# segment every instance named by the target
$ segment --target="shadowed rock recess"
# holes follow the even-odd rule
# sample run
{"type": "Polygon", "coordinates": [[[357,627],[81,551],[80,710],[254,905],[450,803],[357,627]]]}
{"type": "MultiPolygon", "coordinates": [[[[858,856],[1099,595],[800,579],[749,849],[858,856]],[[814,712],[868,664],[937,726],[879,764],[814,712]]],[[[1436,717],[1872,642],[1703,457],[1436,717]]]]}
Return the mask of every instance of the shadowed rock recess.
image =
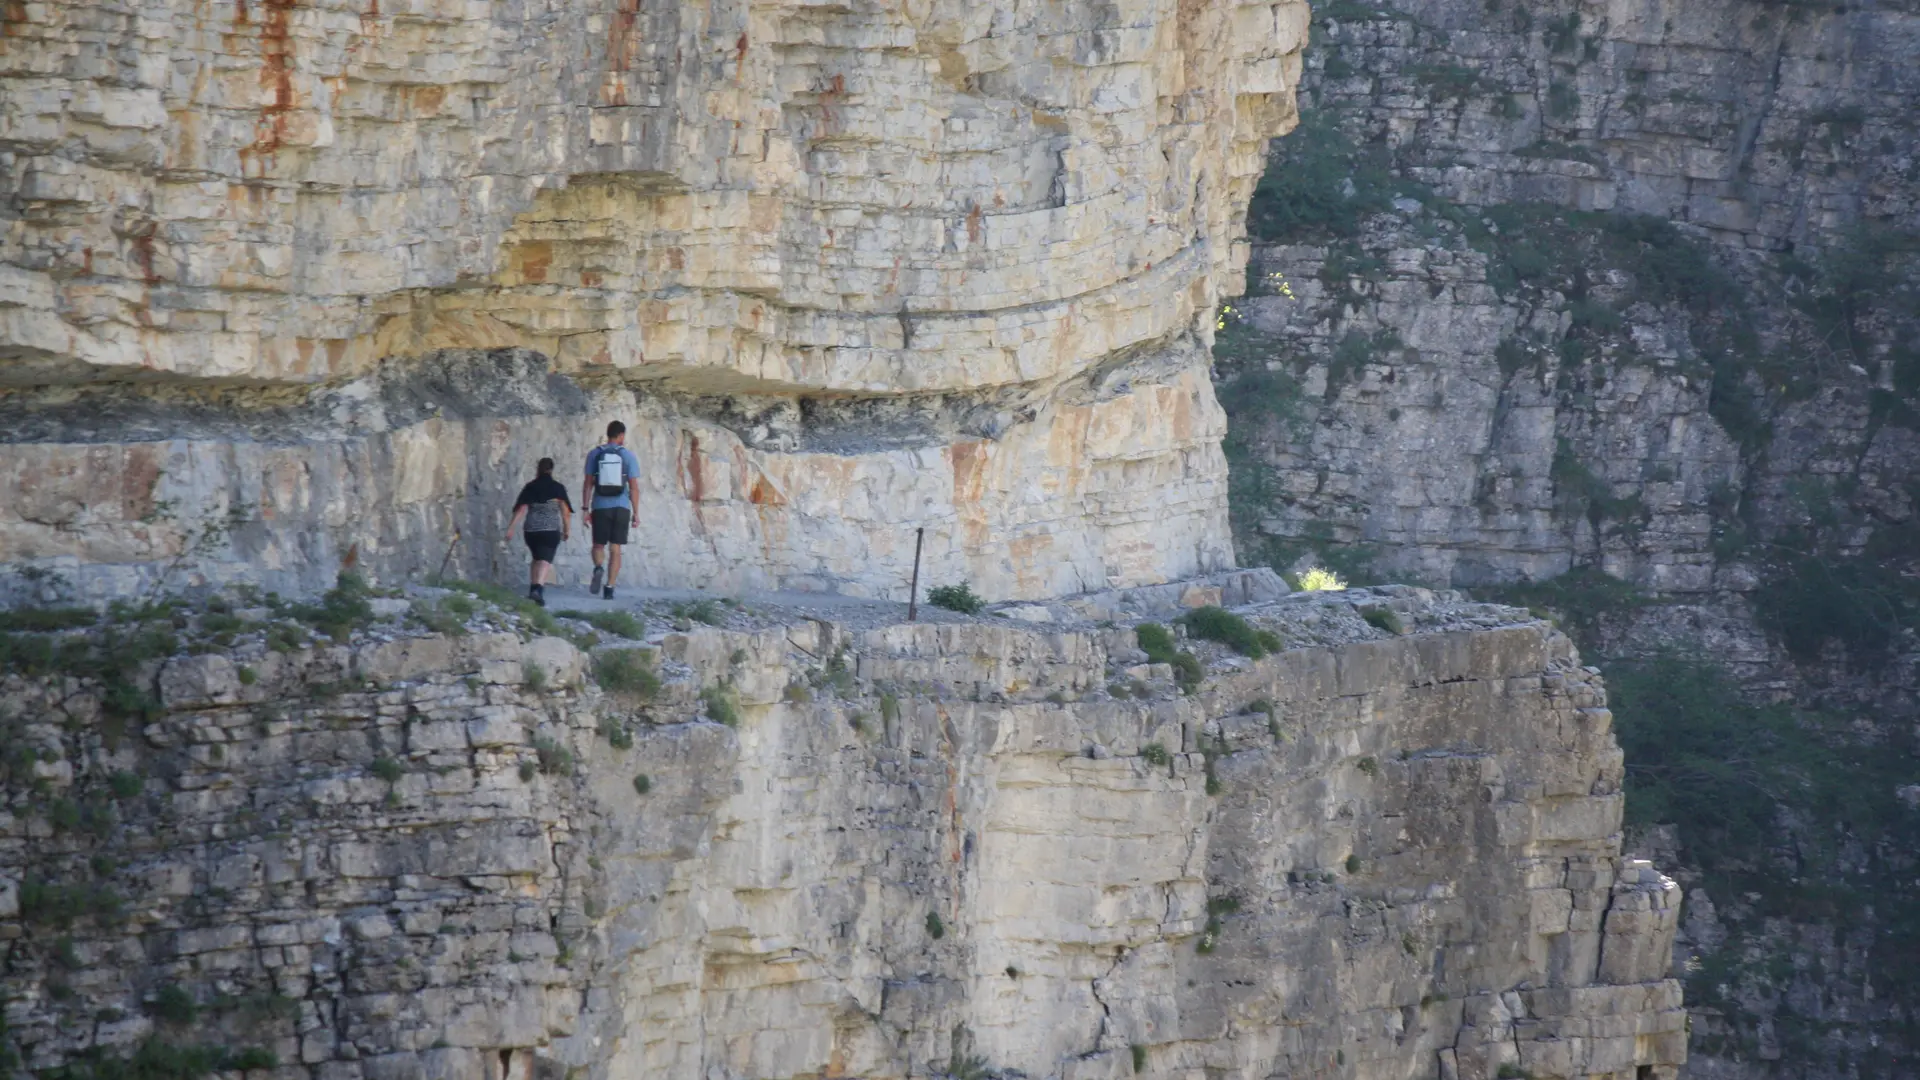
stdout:
{"type": "Polygon", "coordinates": [[[625,418],[646,471],[633,583],[903,594],[919,526],[929,572],[1007,598],[1160,582],[1230,566],[1219,409],[1206,374],[1215,305],[1243,284],[1245,210],[1270,137],[1290,129],[1308,10],[1303,2],[986,5],[944,0],[901,7],[592,0],[551,3],[330,0],[86,1],[8,5],[0,43],[7,206],[0,286],[0,563],[64,572],[91,598],[144,589],[189,551],[195,576],[292,590],[324,587],[348,553],[373,574],[488,569],[493,524],[470,506],[509,499],[540,456],[580,460],[610,417],[625,418]]]}
{"type": "Polygon", "coordinates": [[[9,815],[0,816],[0,915],[7,919],[4,1046],[32,1069],[187,1045],[274,1078],[1003,1077],[1673,1078],[1684,1055],[1686,1017],[1668,967],[1679,909],[1675,884],[1620,853],[1621,761],[1600,681],[1552,626],[1517,610],[1391,587],[1290,597],[1241,609],[1280,646],[1257,661],[1189,640],[1204,675],[1187,694],[1114,623],[1035,628],[996,618],[868,626],[774,619],[650,635],[646,677],[607,675],[639,642],[588,644],[583,623],[545,622],[553,637],[493,608],[432,633],[399,619],[443,618],[454,597],[377,601],[378,617],[336,645],[260,611],[182,617],[184,635],[251,620],[221,651],[155,660],[110,682],[152,696],[139,717],[91,678],[6,676],[9,815]]]}

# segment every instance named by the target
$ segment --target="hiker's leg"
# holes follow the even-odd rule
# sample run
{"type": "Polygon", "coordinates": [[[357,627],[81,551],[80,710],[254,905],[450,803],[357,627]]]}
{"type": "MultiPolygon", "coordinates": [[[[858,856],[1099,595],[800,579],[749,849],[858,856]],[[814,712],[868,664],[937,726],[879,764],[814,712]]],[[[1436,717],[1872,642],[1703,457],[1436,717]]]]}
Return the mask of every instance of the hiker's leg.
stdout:
{"type": "Polygon", "coordinates": [[[622,562],[623,545],[611,545],[611,553],[609,558],[608,571],[605,584],[610,587],[616,583],[622,562]]]}
{"type": "Polygon", "coordinates": [[[605,565],[605,556],[607,545],[597,544],[592,547],[591,558],[594,566],[599,567],[605,565]]]}
{"type": "Polygon", "coordinates": [[[535,561],[532,566],[531,585],[542,586],[547,583],[547,579],[552,570],[552,563],[544,561],[535,561]]]}

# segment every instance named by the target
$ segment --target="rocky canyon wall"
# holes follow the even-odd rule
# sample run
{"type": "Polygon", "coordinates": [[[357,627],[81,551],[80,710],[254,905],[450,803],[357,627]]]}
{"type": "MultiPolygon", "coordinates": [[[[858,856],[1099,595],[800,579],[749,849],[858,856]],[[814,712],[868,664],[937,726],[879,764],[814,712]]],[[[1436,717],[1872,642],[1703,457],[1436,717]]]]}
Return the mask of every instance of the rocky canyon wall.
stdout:
{"type": "Polygon", "coordinates": [[[996,618],[840,624],[734,611],[727,626],[600,641],[570,619],[542,624],[433,590],[373,600],[331,640],[312,631],[333,609],[176,609],[52,635],[53,650],[5,677],[5,810],[0,812],[0,1054],[43,1075],[105,1077],[113,1061],[204,1061],[278,1080],[576,1077],[1090,1077],[1671,1078],[1684,1058],[1686,1017],[1666,968],[1679,910],[1674,883],[1620,854],[1621,763],[1602,686],[1561,634],[1523,612],[1405,588],[1285,599],[1243,611],[1282,647],[1257,661],[1193,641],[1202,676],[1189,695],[1136,648],[1131,624],[1031,626],[996,618]],[[84,641],[126,657],[156,632],[177,637],[137,666],[89,669],[84,641]]]}
{"type": "Polygon", "coordinates": [[[1229,425],[1236,538],[1247,561],[1330,560],[1359,577],[1466,586],[1554,612],[1609,675],[1628,753],[1629,807],[1691,891],[1681,963],[1696,1016],[1690,1074],[1720,1077],[1913,1077],[1919,895],[1911,883],[1920,827],[1914,760],[1920,703],[1920,182],[1914,101],[1920,97],[1920,13],[1912,4],[1388,2],[1319,4],[1302,83],[1302,129],[1280,141],[1253,208],[1252,291],[1225,319],[1216,358],[1229,425]]]}
{"type": "Polygon", "coordinates": [[[929,570],[1009,598],[1163,581],[1230,565],[1219,410],[1204,371],[1216,302],[1241,284],[1245,210],[1269,137],[1289,129],[1308,12],[1303,3],[704,5],[629,0],[93,0],[8,5],[0,45],[4,249],[0,249],[0,564],[66,576],[82,597],[121,595],[162,580],[254,581],[285,590],[322,588],[348,556],[375,573],[487,569],[493,532],[534,459],[554,455],[568,481],[608,418],[626,419],[646,468],[635,572],[644,583],[904,592],[916,528],[926,528],[929,570]]]}

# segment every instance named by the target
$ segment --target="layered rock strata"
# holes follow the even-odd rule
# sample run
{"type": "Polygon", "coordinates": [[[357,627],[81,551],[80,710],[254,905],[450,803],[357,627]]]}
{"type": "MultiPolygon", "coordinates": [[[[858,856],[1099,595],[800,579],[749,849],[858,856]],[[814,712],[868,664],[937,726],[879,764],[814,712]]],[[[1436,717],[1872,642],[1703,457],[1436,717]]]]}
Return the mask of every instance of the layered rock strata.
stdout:
{"type": "Polygon", "coordinates": [[[1828,9],[1730,0],[1701,5],[1479,5],[1446,0],[1395,0],[1328,8],[1303,89],[1326,140],[1277,142],[1276,174],[1331,169],[1361,177],[1336,225],[1279,204],[1251,276],[1274,287],[1239,305],[1249,336],[1245,357],[1299,377],[1286,417],[1248,413],[1249,471],[1268,476],[1263,499],[1245,509],[1259,532],[1297,542],[1368,546],[1382,571],[1436,584],[1476,585],[1550,578],[1575,566],[1595,566],[1649,590],[1703,604],[1687,618],[1715,624],[1714,651],[1755,666],[1777,660],[1740,605],[1759,579],[1740,537],[1771,539],[1821,521],[1827,502],[1846,507],[1834,554],[1858,555],[1872,535],[1910,528],[1917,507],[1907,480],[1920,465],[1915,306],[1920,277],[1910,238],[1920,232],[1914,111],[1920,18],[1909,3],[1828,9]],[[1609,212],[1617,226],[1644,214],[1677,227],[1613,237],[1586,212],[1609,212]]]}
{"type": "Polygon", "coordinates": [[[1664,977],[1678,911],[1673,883],[1620,855],[1620,763],[1600,682],[1552,627],[1515,611],[1407,590],[1292,598],[1247,611],[1285,647],[1254,662],[1193,641],[1207,675],[1188,696],[1134,648],[1130,627],[1032,628],[997,619],[847,626],[814,621],[654,635],[663,688],[643,702],[600,689],[576,646],[485,613],[452,638],[381,622],[344,644],[299,643],[272,626],[243,630],[229,650],[150,663],[135,680],[159,696],[148,721],[114,732],[96,686],[67,679],[7,680],[14,759],[0,831],[0,902],[8,919],[4,1044],[37,1070],[92,1054],[112,1060],[148,1040],[218,1042],[282,1078],[1015,1075],[1072,1078],[1216,1074],[1671,1079],[1686,1049],[1678,984],[1664,977]]]}
{"type": "Polygon", "coordinates": [[[470,572],[534,458],[581,459],[607,418],[624,417],[646,468],[638,573],[647,582],[899,592],[921,526],[932,571],[1015,597],[1157,582],[1228,566],[1219,412],[1204,372],[1215,304],[1241,286],[1244,212],[1269,138],[1292,126],[1305,3],[820,6],[573,1],[560,4],[220,0],[134,4],[90,1],[10,7],[0,57],[9,103],[0,131],[8,209],[0,276],[1,477],[0,562],[64,569],[98,595],[150,583],[185,550],[210,581],[254,576],[279,589],[323,585],[349,551],[370,570],[408,572],[435,560],[465,523],[451,558],[470,572]],[[555,401],[495,387],[499,364],[522,367],[555,401]]]}

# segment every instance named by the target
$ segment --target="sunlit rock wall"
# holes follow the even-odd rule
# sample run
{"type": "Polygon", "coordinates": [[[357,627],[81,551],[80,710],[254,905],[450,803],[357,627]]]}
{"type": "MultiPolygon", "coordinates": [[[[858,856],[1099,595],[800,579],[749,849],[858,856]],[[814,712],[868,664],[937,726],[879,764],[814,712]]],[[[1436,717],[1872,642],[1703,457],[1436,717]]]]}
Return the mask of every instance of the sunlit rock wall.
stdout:
{"type": "Polygon", "coordinates": [[[1292,126],[1305,3],[1227,3],[806,5],[605,0],[86,0],[8,5],[0,41],[0,178],[7,206],[0,260],[0,561],[61,571],[92,595],[126,591],[167,572],[302,587],[326,580],[349,552],[374,572],[487,568],[511,493],[540,455],[564,458],[563,480],[608,418],[628,420],[646,472],[637,573],[645,581],[901,592],[919,526],[934,578],[970,577],[991,595],[1030,596],[1163,580],[1228,565],[1220,413],[1204,374],[1215,303],[1242,285],[1244,212],[1267,139],[1292,126]]]}
{"type": "Polygon", "coordinates": [[[1665,978],[1679,911],[1675,884],[1620,853],[1621,761],[1600,681],[1552,627],[1523,613],[1403,590],[1369,596],[1297,595],[1252,614],[1287,645],[1257,663],[1195,642],[1207,675],[1190,696],[1134,648],[1132,628],[1039,629],[1004,619],[859,627],[810,622],[653,635],[665,687],[643,703],[601,692],[574,646],[498,619],[449,637],[382,621],[342,644],[302,641],[262,610],[219,651],[150,661],[122,677],[157,700],[144,724],[121,724],[98,683],[68,678],[0,679],[21,715],[0,717],[11,752],[0,764],[0,927],[9,933],[1,1046],[38,1071],[92,1052],[114,1061],[146,1042],[211,1042],[273,1054],[276,1080],[927,1077],[1133,1078],[1340,1076],[1369,1080],[1673,1080],[1687,1049],[1678,982],[1665,978]],[[1404,635],[1366,623],[1361,610],[1394,611],[1404,635]]]}

